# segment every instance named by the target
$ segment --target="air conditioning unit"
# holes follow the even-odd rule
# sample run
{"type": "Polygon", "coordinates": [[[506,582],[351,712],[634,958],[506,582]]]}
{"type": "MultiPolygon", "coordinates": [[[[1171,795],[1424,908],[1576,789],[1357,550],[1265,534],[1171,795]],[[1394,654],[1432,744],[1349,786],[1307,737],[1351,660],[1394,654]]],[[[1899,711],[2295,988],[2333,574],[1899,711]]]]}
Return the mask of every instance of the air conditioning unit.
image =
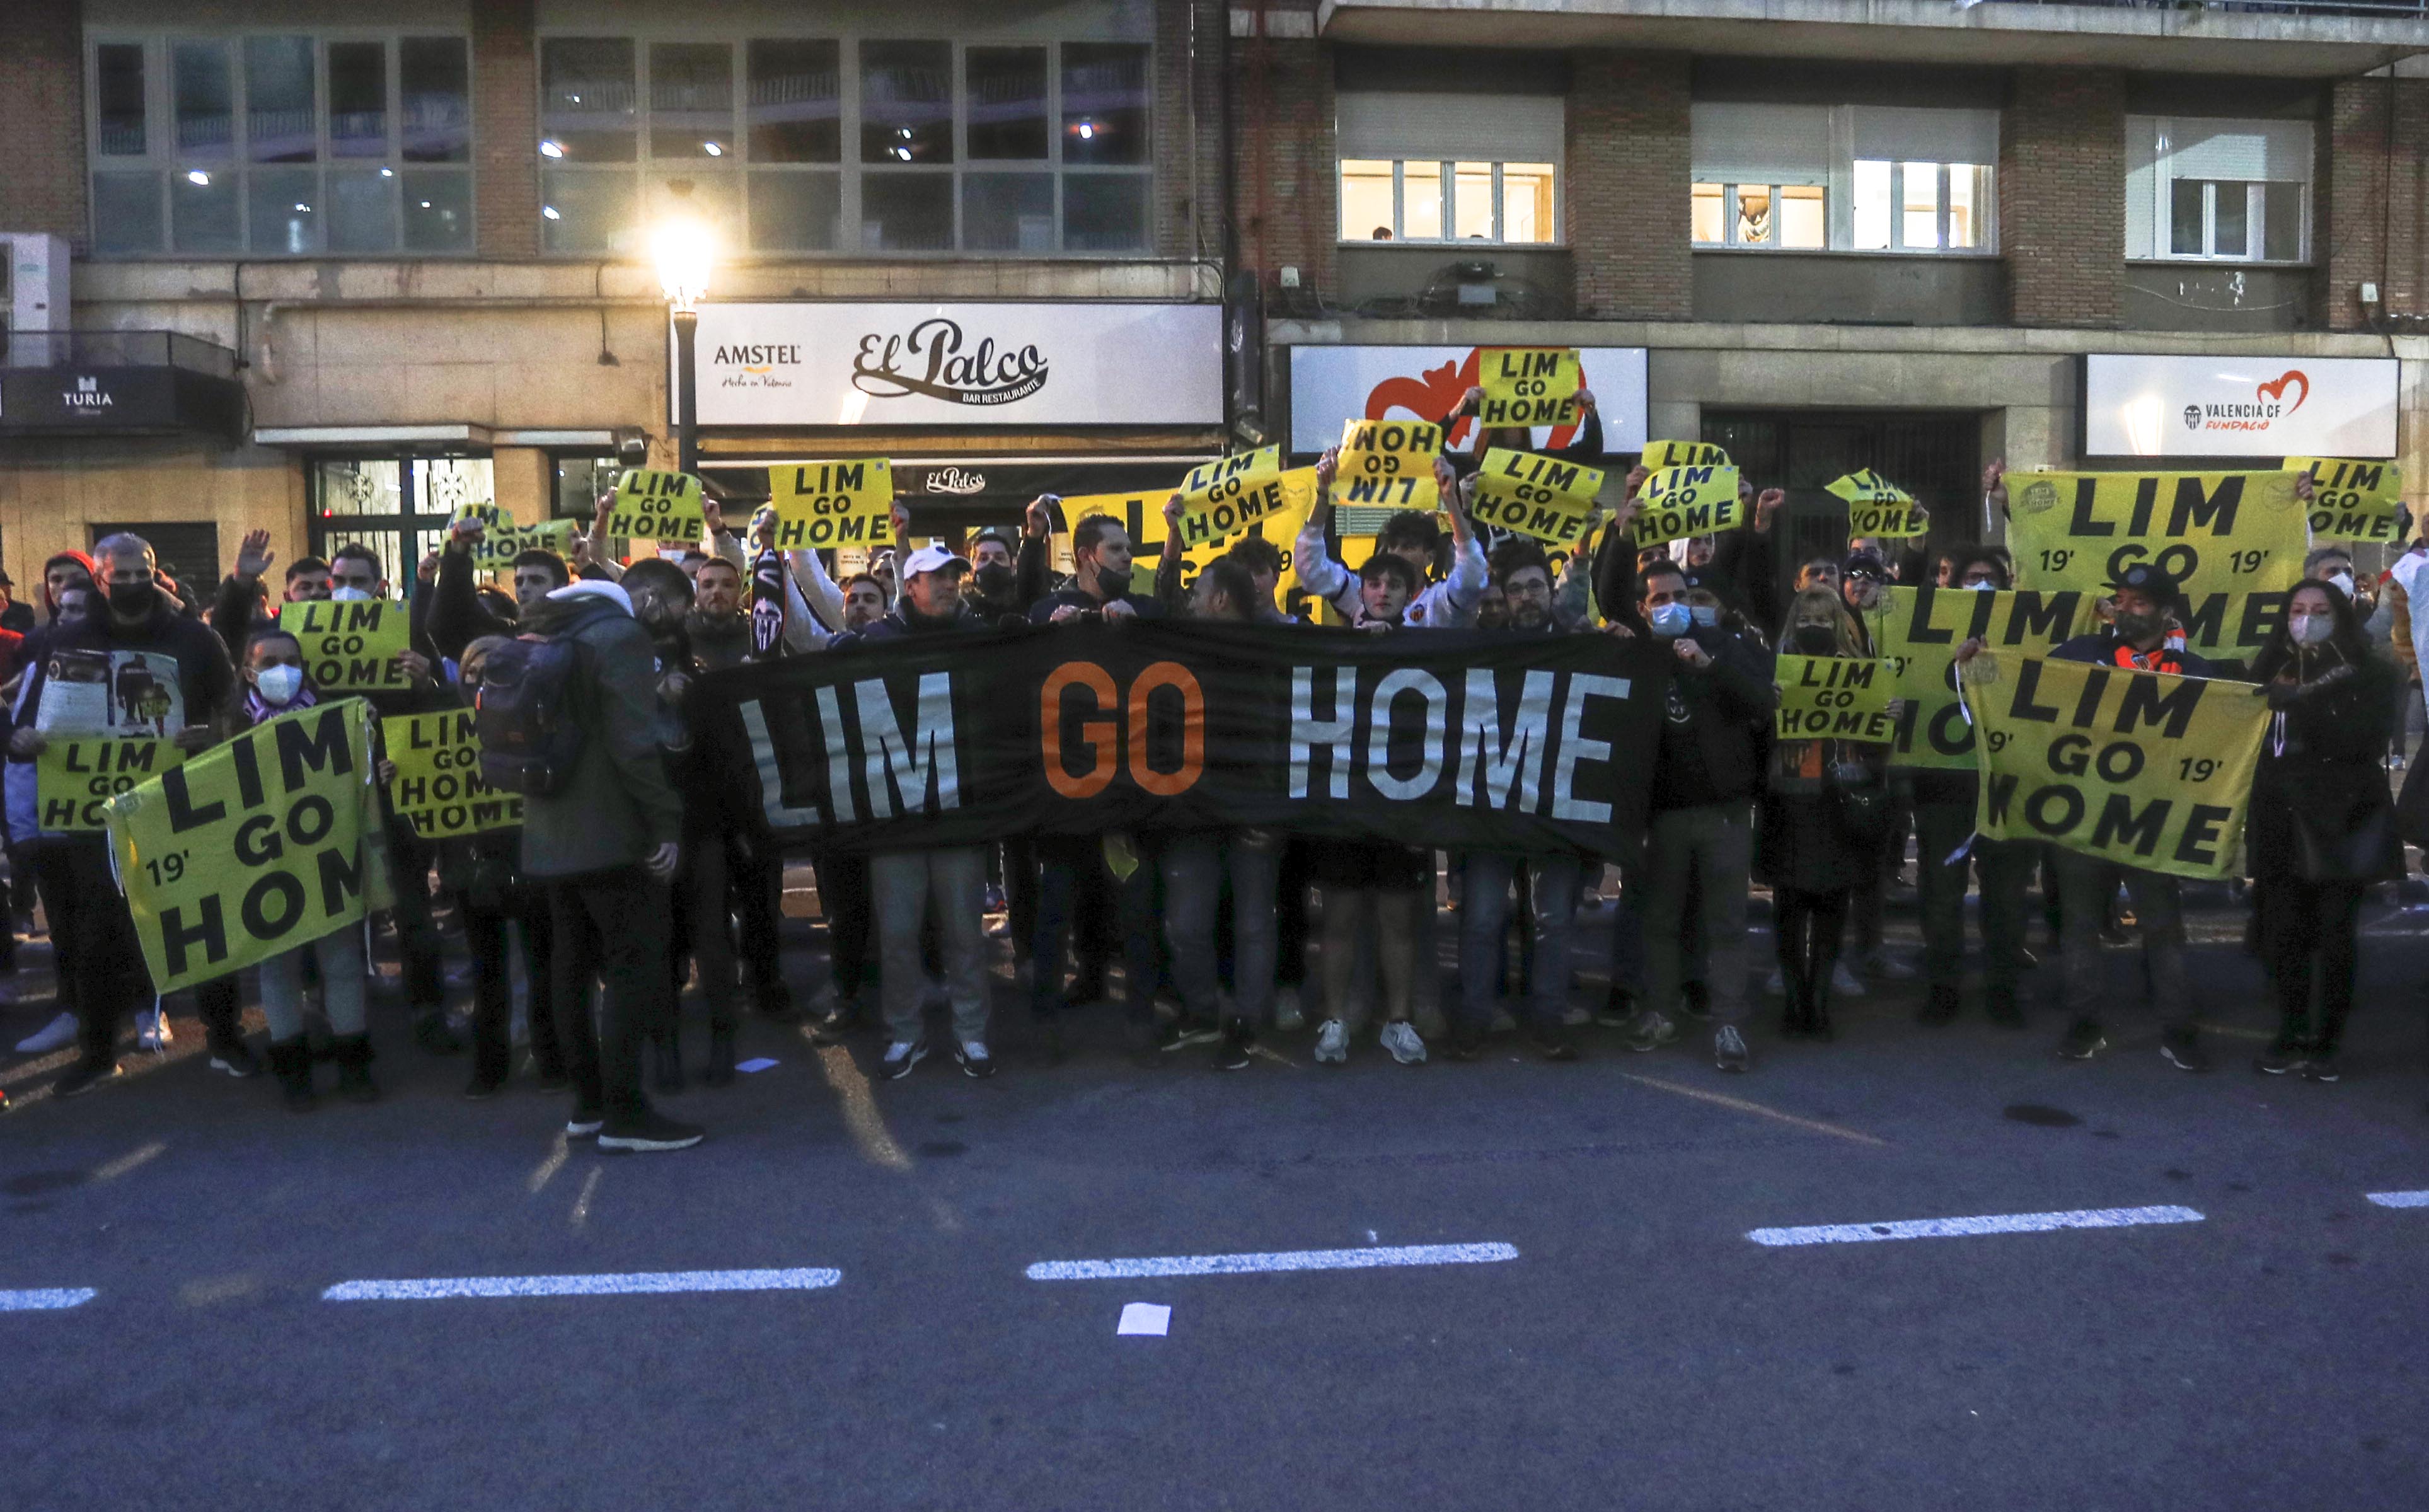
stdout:
{"type": "Polygon", "coordinates": [[[0,265],[0,350],[8,351],[14,365],[47,365],[49,354],[29,349],[18,332],[67,331],[70,327],[70,249],[66,239],[45,233],[0,232],[0,251],[6,254],[5,265],[0,265]]]}

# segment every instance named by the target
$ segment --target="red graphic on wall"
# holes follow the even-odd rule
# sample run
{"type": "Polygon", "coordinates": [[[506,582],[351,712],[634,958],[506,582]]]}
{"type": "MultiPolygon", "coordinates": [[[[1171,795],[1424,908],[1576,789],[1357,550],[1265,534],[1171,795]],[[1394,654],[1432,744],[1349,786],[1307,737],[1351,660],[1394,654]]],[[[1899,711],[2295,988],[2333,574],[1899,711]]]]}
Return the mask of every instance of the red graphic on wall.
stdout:
{"type": "Polygon", "coordinates": [[[2256,392],[2257,397],[2283,403],[2284,390],[2289,384],[2299,385],[2301,395],[2284,409],[2284,415],[2290,416],[2308,398],[2308,377],[2299,370],[2289,370],[2272,382],[2256,385],[2256,392]]]}
{"type": "MultiPolygon", "coordinates": [[[[1481,349],[1471,349],[1461,363],[1445,363],[1415,377],[1393,377],[1377,384],[1366,398],[1363,419],[1386,420],[1396,409],[1425,421],[1444,423],[1459,406],[1468,390],[1477,385],[1481,349]]],[[[1446,448],[1464,444],[1476,426],[1472,418],[1462,418],[1446,426],[1444,441],[1446,448]]],[[[1568,445],[1576,438],[1576,425],[1553,427],[1545,445],[1549,451],[1568,445]]]]}

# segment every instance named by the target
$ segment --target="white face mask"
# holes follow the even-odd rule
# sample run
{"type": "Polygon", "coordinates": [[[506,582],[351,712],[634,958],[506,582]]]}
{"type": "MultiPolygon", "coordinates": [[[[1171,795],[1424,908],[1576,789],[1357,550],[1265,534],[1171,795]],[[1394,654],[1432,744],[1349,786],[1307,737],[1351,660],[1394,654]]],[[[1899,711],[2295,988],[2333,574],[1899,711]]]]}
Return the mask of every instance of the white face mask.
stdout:
{"type": "Polygon", "coordinates": [[[303,670],[297,666],[278,664],[260,669],[255,674],[255,686],[263,700],[273,706],[282,706],[291,703],[300,691],[304,677],[303,670]]]}
{"type": "Polygon", "coordinates": [[[2325,581],[2334,586],[2349,599],[2353,597],[2355,586],[2354,576],[2349,573],[2340,572],[2329,575],[2325,581]]]}
{"type": "Polygon", "coordinates": [[[372,600],[374,596],[370,591],[349,585],[334,588],[331,594],[332,600],[342,602],[367,602],[372,600]]]}
{"type": "Polygon", "coordinates": [[[1966,589],[1975,591],[1997,591],[1996,584],[1991,581],[1985,580],[1963,585],[1966,589]]]}
{"type": "Polygon", "coordinates": [[[2334,620],[2331,614],[2289,616],[2289,628],[2292,639],[2299,644],[2313,645],[2326,641],[2333,635],[2334,620]]]}

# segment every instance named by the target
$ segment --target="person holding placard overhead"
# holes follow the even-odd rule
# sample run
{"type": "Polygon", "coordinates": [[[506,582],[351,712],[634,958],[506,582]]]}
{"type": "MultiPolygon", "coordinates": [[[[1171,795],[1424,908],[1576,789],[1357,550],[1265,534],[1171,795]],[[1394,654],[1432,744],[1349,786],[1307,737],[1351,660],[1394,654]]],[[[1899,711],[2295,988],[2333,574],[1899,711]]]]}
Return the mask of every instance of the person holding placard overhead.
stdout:
{"type": "MultiPolygon", "coordinates": [[[[1398,622],[1416,628],[1457,628],[1471,624],[1488,577],[1488,566],[1465,510],[1455,465],[1446,457],[1435,463],[1435,479],[1442,508],[1451,516],[1450,564],[1446,575],[1433,581],[1441,552],[1441,532],[1430,511],[1404,510],[1390,516],[1376,538],[1376,553],[1398,557],[1413,570],[1417,587],[1414,595],[1397,613],[1398,622]]],[[[1333,505],[1332,485],[1339,460],[1338,447],[1326,451],[1316,463],[1317,500],[1294,545],[1293,560],[1300,587],[1313,597],[1330,604],[1345,619],[1356,623],[1363,615],[1363,578],[1335,559],[1325,539],[1333,505]]]]}

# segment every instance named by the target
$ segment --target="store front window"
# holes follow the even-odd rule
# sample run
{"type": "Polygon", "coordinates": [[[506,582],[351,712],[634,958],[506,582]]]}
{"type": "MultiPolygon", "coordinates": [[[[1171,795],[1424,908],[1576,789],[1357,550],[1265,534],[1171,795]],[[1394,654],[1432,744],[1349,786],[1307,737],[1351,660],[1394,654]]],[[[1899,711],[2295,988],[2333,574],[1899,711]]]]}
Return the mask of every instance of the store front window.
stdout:
{"type": "Polygon", "coordinates": [[[363,543],[377,554],[393,594],[409,597],[416,586],[416,567],[425,555],[439,548],[450,521],[467,505],[494,501],[492,464],[487,457],[420,457],[412,458],[332,458],[316,461],[310,471],[310,551],[325,559],[346,543],[363,543]]]}

